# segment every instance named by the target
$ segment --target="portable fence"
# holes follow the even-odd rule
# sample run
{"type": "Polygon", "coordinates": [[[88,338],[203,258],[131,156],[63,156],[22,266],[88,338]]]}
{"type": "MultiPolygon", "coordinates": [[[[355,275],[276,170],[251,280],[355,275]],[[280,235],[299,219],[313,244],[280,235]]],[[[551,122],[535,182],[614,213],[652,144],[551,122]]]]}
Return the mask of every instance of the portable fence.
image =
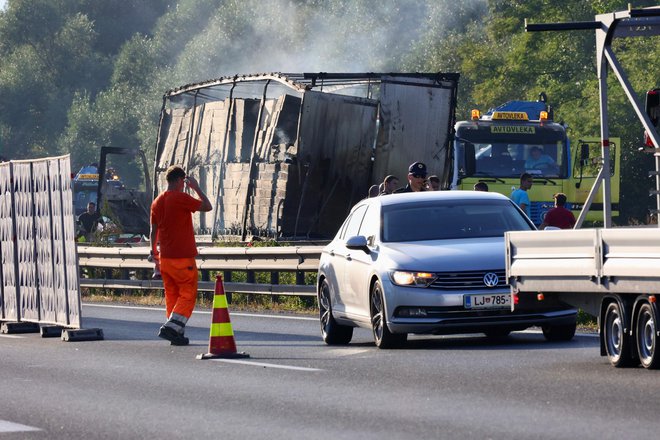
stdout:
{"type": "Polygon", "coordinates": [[[102,339],[103,335],[100,329],[81,330],[81,306],[70,173],[70,160],[68,156],[32,160],[12,161],[0,163],[0,253],[2,257],[2,269],[0,273],[0,317],[2,333],[15,333],[41,330],[42,336],[61,336],[65,340],[102,339]]]}

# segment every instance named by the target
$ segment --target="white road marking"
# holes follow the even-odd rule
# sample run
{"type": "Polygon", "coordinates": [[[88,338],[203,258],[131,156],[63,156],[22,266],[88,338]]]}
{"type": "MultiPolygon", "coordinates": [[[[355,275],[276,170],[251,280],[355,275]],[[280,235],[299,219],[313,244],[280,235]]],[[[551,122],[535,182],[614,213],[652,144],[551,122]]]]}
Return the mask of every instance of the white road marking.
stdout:
{"type": "MultiPolygon", "coordinates": [[[[237,312],[229,312],[233,316],[255,317],[262,318],[283,319],[298,320],[318,321],[318,318],[314,318],[303,316],[284,315],[284,316],[264,314],[260,314],[237,312]]],[[[166,308],[154,307],[132,306],[113,305],[89,303],[83,303],[84,306],[91,307],[125,309],[147,310],[164,312],[166,308]]],[[[199,311],[193,311],[194,314],[210,315],[212,311],[206,311],[203,310],[199,311]]]]}
{"type": "Polygon", "coordinates": [[[277,364],[265,363],[250,361],[246,361],[231,359],[209,359],[218,362],[241,364],[263,367],[268,368],[273,368],[293,370],[302,371],[323,371],[325,370],[314,368],[302,367],[283,365],[277,364]]]}
{"type": "Polygon", "coordinates": [[[105,304],[89,303],[83,303],[82,302],[83,306],[90,307],[106,308],[123,309],[131,309],[140,310],[157,311],[162,312],[166,310],[165,308],[157,307],[130,306],[112,305],[105,304]]]}
{"type": "MultiPolygon", "coordinates": [[[[318,321],[320,318],[314,318],[302,316],[283,315],[281,316],[277,315],[257,314],[237,312],[232,312],[231,315],[241,316],[248,317],[271,318],[278,319],[301,320],[312,321],[318,321]]],[[[202,312],[205,313],[211,313],[209,312],[202,312]]]]}
{"type": "Polygon", "coordinates": [[[0,337],[4,338],[15,339],[20,339],[25,337],[23,336],[13,335],[7,334],[0,334],[0,337]]]}
{"type": "Polygon", "coordinates": [[[332,348],[324,350],[324,354],[329,354],[332,356],[350,356],[357,355],[365,353],[370,353],[374,351],[373,348],[353,348],[347,347],[345,348],[332,348]]]}
{"type": "Polygon", "coordinates": [[[11,422],[3,420],[0,420],[0,433],[24,432],[37,431],[41,431],[41,429],[29,426],[11,422]]]}

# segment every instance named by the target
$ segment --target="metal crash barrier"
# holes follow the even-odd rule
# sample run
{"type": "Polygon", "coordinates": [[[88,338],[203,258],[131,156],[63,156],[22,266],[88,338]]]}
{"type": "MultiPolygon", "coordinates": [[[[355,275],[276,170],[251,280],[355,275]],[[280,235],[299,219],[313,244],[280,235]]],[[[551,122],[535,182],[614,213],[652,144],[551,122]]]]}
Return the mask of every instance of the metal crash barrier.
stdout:
{"type": "Polygon", "coordinates": [[[0,163],[0,253],[2,257],[2,268],[0,272],[0,332],[5,333],[41,332],[43,337],[60,336],[66,341],[103,339],[102,329],[81,329],[81,306],[76,249],[70,171],[70,160],[69,155],[35,160],[12,161],[0,163]]]}
{"type": "MultiPolygon", "coordinates": [[[[305,274],[313,274],[317,272],[323,246],[284,246],[282,247],[200,247],[197,262],[201,277],[198,287],[199,291],[214,292],[215,284],[211,279],[213,273],[221,272],[225,280],[224,287],[228,293],[304,296],[316,297],[316,285],[307,283],[305,274]],[[241,282],[237,282],[237,273],[242,273],[241,282]],[[258,274],[268,274],[266,282],[258,274]]],[[[163,289],[162,281],[151,279],[153,264],[147,261],[150,248],[145,246],[137,247],[99,247],[78,245],[79,266],[81,270],[80,287],[85,288],[118,289],[163,289]]]]}

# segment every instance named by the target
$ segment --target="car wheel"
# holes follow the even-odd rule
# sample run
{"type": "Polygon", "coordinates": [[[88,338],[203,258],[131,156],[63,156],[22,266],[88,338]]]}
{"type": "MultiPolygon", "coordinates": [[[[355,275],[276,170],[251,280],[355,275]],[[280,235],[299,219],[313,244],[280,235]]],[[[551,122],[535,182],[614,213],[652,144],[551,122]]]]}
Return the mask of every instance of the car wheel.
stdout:
{"type": "Polygon", "coordinates": [[[484,332],[487,338],[493,340],[502,340],[506,339],[511,332],[509,329],[492,329],[484,332]]]}
{"type": "Polygon", "coordinates": [[[646,303],[641,306],[637,313],[636,328],[635,334],[637,349],[640,361],[643,367],[649,369],[658,369],[660,366],[660,354],[655,350],[657,344],[655,320],[653,310],[650,304],[646,303]]]}
{"type": "Polygon", "coordinates": [[[547,341],[556,342],[564,341],[568,341],[572,340],[575,334],[576,330],[576,322],[565,325],[559,325],[551,326],[553,325],[542,326],[543,335],[547,341]]]}
{"type": "Polygon", "coordinates": [[[351,341],[353,333],[353,327],[338,324],[332,315],[331,301],[330,296],[330,289],[328,283],[324,280],[321,285],[319,293],[319,314],[322,338],[325,343],[329,345],[346,345],[351,341]]]}
{"type": "Polygon", "coordinates": [[[399,347],[407,340],[407,333],[399,334],[394,334],[389,331],[386,322],[386,313],[382,288],[379,282],[376,281],[371,291],[370,306],[370,311],[372,328],[374,340],[377,347],[383,349],[399,347]]]}
{"type": "Polygon", "coordinates": [[[624,326],[621,308],[617,302],[613,302],[608,305],[605,313],[603,329],[603,338],[607,356],[611,364],[615,367],[619,368],[632,366],[633,362],[630,352],[629,344],[632,343],[632,339],[625,332],[623,326],[624,326]]]}

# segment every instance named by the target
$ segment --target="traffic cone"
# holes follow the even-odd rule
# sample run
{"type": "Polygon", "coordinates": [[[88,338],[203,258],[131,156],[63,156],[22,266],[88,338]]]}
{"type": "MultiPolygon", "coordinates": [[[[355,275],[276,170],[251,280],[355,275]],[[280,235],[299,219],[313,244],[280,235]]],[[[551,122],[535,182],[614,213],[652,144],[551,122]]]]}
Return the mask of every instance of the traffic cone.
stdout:
{"type": "Polygon", "coordinates": [[[210,332],[209,348],[208,353],[198,355],[196,359],[231,358],[248,358],[249,354],[242,352],[237,352],[226,299],[222,276],[217,274],[215,287],[210,332]]]}

